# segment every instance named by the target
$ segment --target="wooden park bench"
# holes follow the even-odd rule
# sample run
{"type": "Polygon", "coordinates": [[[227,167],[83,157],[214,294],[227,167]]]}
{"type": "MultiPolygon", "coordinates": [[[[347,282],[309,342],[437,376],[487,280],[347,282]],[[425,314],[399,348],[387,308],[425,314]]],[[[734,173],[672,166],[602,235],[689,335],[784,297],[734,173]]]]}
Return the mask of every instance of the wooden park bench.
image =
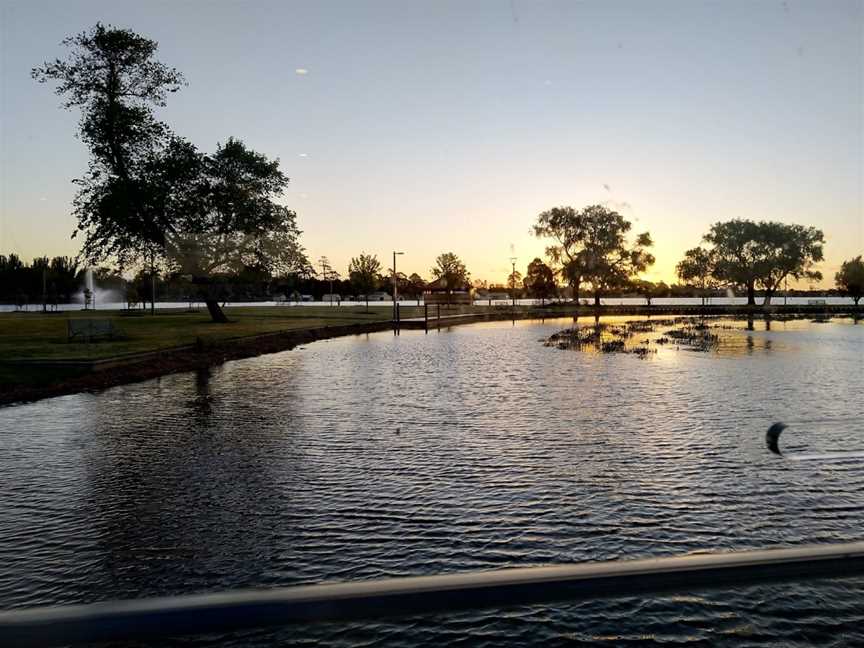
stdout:
{"type": "Polygon", "coordinates": [[[83,341],[87,342],[99,339],[116,339],[124,337],[121,330],[116,327],[110,319],[77,319],[71,318],[67,320],[67,339],[69,342],[76,341],[83,341]]]}

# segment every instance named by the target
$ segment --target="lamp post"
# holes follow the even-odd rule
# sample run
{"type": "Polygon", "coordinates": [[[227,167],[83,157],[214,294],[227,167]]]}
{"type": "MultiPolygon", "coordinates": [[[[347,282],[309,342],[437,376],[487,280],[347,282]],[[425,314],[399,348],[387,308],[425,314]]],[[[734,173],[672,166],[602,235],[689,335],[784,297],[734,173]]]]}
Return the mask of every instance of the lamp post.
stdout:
{"type": "Polygon", "coordinates": [[[517,258],[512,256],[510,259],[512,267],[512,273],[510,277],[512,306],[515,311],[515,265],[517,258]]]}
{"type": "Polygon", "coordinates": [[[398,294],[398,286],[396,270],[396,255],[404,255],[404,252],[393,251],[393,268],[392,266],[393,274],[393,320],[396,321],[396,313],[398,294]]]}
{"type": "Polygon", "coordinates": [[[333,278],[329,264],[329,260],[326,256],[322,256],[319,260],[322,268],[322,280],[326,281],[329,279],[330,292],[328,296],[331,308],[333,304],[333,278]]]}

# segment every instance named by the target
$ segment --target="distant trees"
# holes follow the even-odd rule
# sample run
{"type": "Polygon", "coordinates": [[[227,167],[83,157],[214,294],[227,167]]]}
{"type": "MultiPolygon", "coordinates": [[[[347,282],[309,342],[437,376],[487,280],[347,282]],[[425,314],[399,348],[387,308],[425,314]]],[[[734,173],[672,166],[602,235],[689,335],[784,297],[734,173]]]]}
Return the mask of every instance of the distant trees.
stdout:
{"type": "Polygon", "coordinates": [[[426,283],[420,275],[416,273],[412,273],[408,278],[407,287],[408,293],[418,301],[423,294],[426,287],[426,283]]]}
{"type": "Polygon", "coordinates": [[[661,298],[666,297],[670,294],[670,289],[668,285],[661,281],[656,283],[646,280],[637,280],[633,282],[633,287],[637,293],[646,299],[646,303],[650,307],[654,298],[661,298]]]}
{"type": "Polygon", "coordinates": [[[861,255],[856,257],[843,263],[840,270],[835,276],[835,283],[837,288],[853,299],[856,306],[864,293],[864,262],[861,255]]]}
{"type": "Polygon", "coordinates": [[[215,297],[205,288],[212,273],[255,267],[267,272],[287,272],[309,264],[300,245],[295,213],[276,202],[289,180],[279,169],[279,163],[249,149],[241,141],[230,138],[211,155],[201,154],[193,144],[172,133],[168,126],[155,118],[153,108],[165,105],[167,96],[187,84],[180,73],[154,59],[157,43],[133,32],[97,23],[94,28],[63,41],[71,49],[67,59],[48,62],[31,73],[38,82],[55,81],[65,109],[80,108],[79,136],[90,150],[89,172],[74,182],[80,187],[72,205],[78,221],[77,232],[85,235],[81,256],[91,264],[113,259],[123,268],[148,264],[153,273],[158,262],[196,278],[213,321],[227,321],[215,297]]]}
{"type": "Polygon", "coordinates": [[[539,258],[535,258],[528,266],[524,282],[524,288],[531,297],[541,300],[541,304],[545,303],[545,300],[554,297],[557,293],[557,287],[554,276],[553,270],[539,258]]]}
{"type": "Polygon", "coordinates": [[[699,290],[703,306],[709,291],[717,288],[719,284],[715,276],[715,258],[713,252],[697,246],[686,251],[684,259],[677,264],[676,269],[677,276],[688,285],[693,285],[699,290]]]}
{"type": "Polygon", "coordinates": [[[448,297],[448,301],[454,290],[460,290],[465,288],[469,284],[470,274],[465,265],[458,256],[451,252],[440,254],[436,259],[436,265],[431,269],[431,273],[445,290],[448,297]]]}
{"type": "Polygon", "coordinates": [[[352,285],[358,293],[364,295],[366,302],[366,308],[368,312],[368,296],[376,287],[380,279],[381,264],[376,255],[369,255],[361,253],[358,257],[352,258],[349,264],[349,277],[352,285]]]}
{"type": "Polygon", "coordinates": [[[632,243],[628,243],[627,236],[632,227],[631,223],[618,213],[601,205],[592,205],[579,210],[569,207],[557,207],[541,213],[533,229],[536,236],[553,238],[557,242],[546,250],[553,262],[560,264],[562,273],[572,290],[574,299],[578,300],[580,284],[591,283],[595,298],[595,305],[599,305],[601,296],[608,291],[620,289],[628,285],[631,279],[648,268],[656,259],[647,251],[653,244],[648,232],[640,233],[632,243]]]}
{"type": "Polygon", "coordinates": [[[81,269],[73,258],[61,256],[51,258],[45,257],[37,257],[28,264],[14,254],[0,255],[0,302],[42,303],[44,286],[44,298],[48,304],[53,304],[71,301],[73,297],[81,288],[83,280],[80,276],[81,269]]]}
{"type": "Polygon", "coordinates": [[[770,304],[772,297],[787,278],[799,279],[820,280],[823,276],[813,268],[823,257],[824,236],[821,230],[810,227],[773,222],[740,220],[733,220],[714,224],[703,240],[713,246],[711,251],[713,267],[712,276],[721,283],[740,286],[747,290],[748,305],[755,305],[755,290],[757,286],[765,291],[764,305],[770,304]]]}
{"type": "Polygon", "coordinates": [[[323,289],[327,292],[322,294],[322,299],[324,294],[329,294],[331,302],[332,303],[334,291],[334,284],[338,284],[341,279],[341,275],[331,266],[327,257],[323,256],[318,260],[322,268],[321,272],[318,276],[324,284],[323,289]]]}
{"type": "Polygon", "coordinates": [[[507,283],[508,288],[511,294],[511,299],[517,299],[517,291],[518,287],[522,285],[522,276],[519,271],[514,269],[508,276],[507,283]]]}

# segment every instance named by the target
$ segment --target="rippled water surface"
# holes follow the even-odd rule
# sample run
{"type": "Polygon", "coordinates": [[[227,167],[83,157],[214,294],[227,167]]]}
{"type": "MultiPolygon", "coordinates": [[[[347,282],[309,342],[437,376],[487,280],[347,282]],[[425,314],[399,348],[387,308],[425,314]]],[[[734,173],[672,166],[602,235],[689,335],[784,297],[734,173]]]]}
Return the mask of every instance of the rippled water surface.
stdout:
{"type": "MultiPolygon", "coordinates": [[[[723,330],[725,344],[710,354],[665,347],[644,360],[631,355],[583,353],[543,346],[543,340],[573,323],[569,319],[465,326],[438,332],[385,333],[319,342],[292,351],[229,363],[210,372],[184,375],[0,410],[0,608],[389,576],[862,539],[864,515],[864,463],[785,462],[764,450],[764,431],[773,420],[793,422],[782,441],[789,450],[864,450],[861,416],[864,390],[864,327],[850,320],[757,323],[753,332],[736,325],[723,330]]],[[[188,645],[442,645],[549,645],[561,644],[864,645],[864,579],[851,579],[575,604],[548,605],[200,638],[188,645]]]]}

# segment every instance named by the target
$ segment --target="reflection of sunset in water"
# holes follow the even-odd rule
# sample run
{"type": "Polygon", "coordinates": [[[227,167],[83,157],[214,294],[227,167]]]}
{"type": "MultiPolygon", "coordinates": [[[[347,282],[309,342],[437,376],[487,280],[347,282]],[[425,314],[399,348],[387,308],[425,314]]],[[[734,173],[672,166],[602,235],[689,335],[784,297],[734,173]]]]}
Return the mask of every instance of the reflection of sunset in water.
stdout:
{"type": "MultiPolygon", "coordinates": [[[[326,340],[285,352],[226,363],[218,368],[0,410],[0,598],[10,606],[66,603],[231,589],[580,561],[628,558],[860,539],[864,494],[864,469],[852,465],[781,461],[765,448],[765,431],[774,420],[793,423],[784,450],[830,452],[864,448],[864,430],[860,427],[864,327],[849,320],[766,322],[729,319],[710,321],[721,342],[713,353],[662,347],[645,359],[618,353],[573,353],[542,345],[553,334],[574,325],[572,317],[545,320],[492,322],[428,331],[405,330],[326,340]]],[[[830,646],[841,618],[854,645],[863,642],[859,579],[707,592],[687,602],[661,597],[522,608],[480,611],[424,618],[295,628],[209,642],[224,647],[283,645],[300,640],[348,648],[362,635],[378,646],[438,646],[467,635],[471,645],[558,645],[562,636],[655,635],[671,643],[738,646],[742,626],[785,646],[805,635],[830,646]],[[831,614],[813,611],[813,599],[831,614]]],[[[600,323],[618,327],[648,318],[602,318],[600,323]]],[[[581,317],[575,325],[592,327],[595,319],[581,317]]]]}
{"type": "Polygon", "coordinates": [[[717,317],[708,318],[690,317],[663,318],[601,317],[576,319],[568,328],[557,332],[545,341],[546,346],[589,353],[623,353],[645,358],[677,352],[701,352],[724,357],[764,352],[793,351],[801,344],[805,344],[829,322],[841,325],[856,325],[855,321],[849,318],[816,319],[792,318],[774,319],[767,317],[744,319],[717,317]]]}

